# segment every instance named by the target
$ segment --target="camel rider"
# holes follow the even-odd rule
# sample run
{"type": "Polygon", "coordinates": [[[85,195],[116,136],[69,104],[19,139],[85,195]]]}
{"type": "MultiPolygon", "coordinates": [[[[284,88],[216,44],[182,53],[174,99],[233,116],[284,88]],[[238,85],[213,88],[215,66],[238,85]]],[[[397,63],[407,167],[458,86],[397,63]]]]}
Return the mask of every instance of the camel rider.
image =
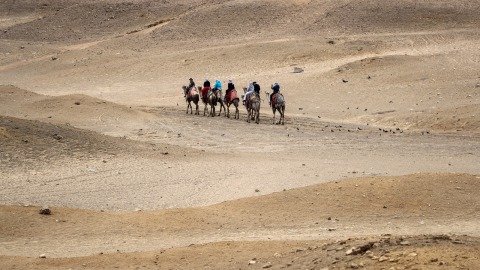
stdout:
{"type": "Polygon", "coordinates": [[[229,80],[228,82],[227,89],[225,95],[225,101],[229,100],[230,99],[229,95],[231,90],[235,90],[235,87],[232,80],[229,80]]]}
{"type": "Polygon", "coordinates": [[[254,92],[254,87],[253,83],[249,83],[248,88],[247,86],[247,90],[243,97],[243,105],[245,105],[246,100],[247,96],[248,96],[252,93],[254,92]]]}
{"type": "Polygon", "coordinates": [[[192,87],[195,87],[195,83],[192,78],[189,78],[189,84],[185,90],[184,96],[185,98],[192,87]]]}
{"type": "Polygon", "coordinates": [[[258,95],[260,95],[260,85],[255,82],[253,82],[254,88],[254,92],[258,95]]]}
{"type": "Polygon", "coordinates": [[[222,90],[222,83],[218,80],[216,80],[213,87],[213,91],[216,93],[217,90],[222,90]]]}
{"type": "Polygon", "coordinates": [[[203,87],[211,87],[210,81],[207,79],[206,78],[203,84],[203,87]]]}
{"type": "Polygon", "coordinates": [[[274,85],[272,85],[271,90],[272,88],[273,92],[270,96],[269,104],[271,107],[272,101],[272,99],[273,95],[274,95],[278,93],[279,93],[280,89],[280,87],[278,83],[274,83],[274,85]]]}
{"type": "Polygon", "coordinates": [[[208,91],[209,90],[211,89],[210,85],[210,81],[208,79],[204,79],[206,80],[204,81],[202,90],[201,91],[202,97],[205,101],[208,91]]]}

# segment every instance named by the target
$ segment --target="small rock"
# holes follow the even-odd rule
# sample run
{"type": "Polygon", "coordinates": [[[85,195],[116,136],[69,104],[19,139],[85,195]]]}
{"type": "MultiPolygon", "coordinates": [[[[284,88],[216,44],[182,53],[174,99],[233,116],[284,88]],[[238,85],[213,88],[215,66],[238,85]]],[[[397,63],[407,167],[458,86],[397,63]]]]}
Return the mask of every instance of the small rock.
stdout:
{"type": "Polygon", "coordinates": [[[271,262],[267,262],[266,264],[262,266],[262,268],[267,269],[272,267],[273,266],[271,262]]]}
{"type": "Polygon", "coordinates": [[[404,241],[400,242],[400,245],[410,245],[410,242],[408,241],[404,241]]]}
{"type": "Polygon", "coordinates": [[[39,213],[43,215],[51,215],[51,210],[47,207],[42,207],[44,208],[40,209],[39,213]]]}
{"type": "Polygon", "coordinates": [[[348,249],[345,254],[348,255],[350,255],[354,252],[355,248],[356,247],[351,247],[353,248],[348,249]]]}
{"type": "Polygon", "coordinates": [[[385,256],[381,256],[378,260],[380,262],[386,261],[390,259],[389,258],[385,256]]]}
{"type": "Polygon", "coordinates": [[[359,267],[359,265],[353,262],[351,263],[350,263],[349,267],[353,269],[358,269],[359,267]]]}
{"type": "Polygon", "coordinates": [[[40,256],[39,254],[39,258],[46,258],[46,254],[41,254],[40,256]]]}
{"type": "Polygon", "coordinates": [[[304,72],[304,69],[299,67],[294,67],[294,69],[293,73],[300,73],[304,72]]]}

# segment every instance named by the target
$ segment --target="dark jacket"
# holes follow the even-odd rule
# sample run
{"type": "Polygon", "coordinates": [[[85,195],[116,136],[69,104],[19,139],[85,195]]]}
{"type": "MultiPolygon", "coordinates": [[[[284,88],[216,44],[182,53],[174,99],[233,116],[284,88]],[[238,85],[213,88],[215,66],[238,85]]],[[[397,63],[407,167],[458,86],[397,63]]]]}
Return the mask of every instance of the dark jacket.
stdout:
{"type": "Polygon", "coordinates": [[[258,95],[259,94],[261,89],[260,90],[260,85],[258,84],[254,84],[254,93],[255,91],[258,95]]]}
{"type": "Polygon", "coordinates": [[[206,80],[203,85],[203,87],[210,87],[211,85],[210,86],[210,81],[206,80]]]}
{"type": "Polygon", "coordinates": [[[233,83],[228,83],[227,90],[231,90],[235,89],[235,87],[233,83]]]}
{"type": "Polygon", "coordinates": [[[272,87],[273,93],[278,93],[280,90],[280,85],[277,84],[272,87]]]}

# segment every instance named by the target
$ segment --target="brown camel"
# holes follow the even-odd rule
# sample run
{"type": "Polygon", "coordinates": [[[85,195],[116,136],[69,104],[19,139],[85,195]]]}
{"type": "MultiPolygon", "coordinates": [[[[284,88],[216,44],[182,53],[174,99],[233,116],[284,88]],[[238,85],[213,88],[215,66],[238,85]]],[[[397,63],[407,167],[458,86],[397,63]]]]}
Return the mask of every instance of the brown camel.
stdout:
{"type": "Polygon", "coordinates": [[[193,108],[191,104],[193,102],[196,106],[196,110],[195,115],[199,115],[199,108],[198,104],[199,100],[199,94],[195,87],[193,87],[187,91],[187,86],[182,86],[182,88],[186,94],[185,99],[188,105],[187,104],[187,109],[186,113],[188,114],[189,107],[191,115],[193,112],[193,108]]]}

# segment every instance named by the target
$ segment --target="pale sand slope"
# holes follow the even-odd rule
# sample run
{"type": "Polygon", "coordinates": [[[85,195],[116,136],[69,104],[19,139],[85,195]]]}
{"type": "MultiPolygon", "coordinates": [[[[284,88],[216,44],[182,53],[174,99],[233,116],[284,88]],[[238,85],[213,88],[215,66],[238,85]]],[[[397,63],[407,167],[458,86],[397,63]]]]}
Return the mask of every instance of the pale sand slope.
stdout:
{"type": "Polygon", "coordinates": [[[370,269],[478,269],[478,232],[480,227],[478,178],[480,161],[479,118],[479,4],[468,1],[422,1],[401,1],[386,3],[375,0],[355,1],[132,1],[101,1],[23,2],[7,1],[0,3],[0,178],[0,197],[1,269],[135,268],[158,269],[258,269],[262,268],[339,269],[363,267],[370,269]],[[245,123],[245,109],[241,107],[241,120],[185,115],[181,86],[191,77],[200,85],[204,78],[234,81],[239,90],[254,79],[261,84],[263,93],[273,81],[280,83],[287,102],[286,126],[271,126],[271,111],[263,100],[260,125],[245,123]],[[357,255],[344,255],[350,247],[367,246],[357,255]],[[48,204],[54,215],[39,216],[38,209],[48,204]],[[28,259],[44,253],[48,259],[28,259]],[[302,67],[305,72],[293,73],[294,67],[302,67]]]}

